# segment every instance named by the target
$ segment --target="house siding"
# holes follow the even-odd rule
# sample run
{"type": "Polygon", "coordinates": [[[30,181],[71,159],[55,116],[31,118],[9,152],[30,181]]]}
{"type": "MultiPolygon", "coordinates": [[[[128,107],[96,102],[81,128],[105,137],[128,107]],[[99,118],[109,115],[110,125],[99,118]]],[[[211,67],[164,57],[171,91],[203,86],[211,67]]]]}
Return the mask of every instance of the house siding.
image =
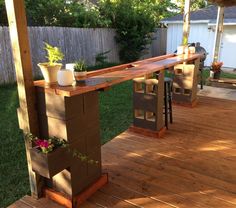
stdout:
{"type": "MultiPolygon", "coordinates": [[[[208,24],[206,23],[200,23],[196,24],[191,24],[190,27],[189,43],[196,42],[200,42],[202,47],[204,47],[209,54],[208,55],[206,60],[205,65],[208,66],[211,64],[212,58],[214,39],[214,33],[215,33],[212,29],[208,29],[208,24]]],[[[169,23],[168,25],[167,38],[167,53],[173,53],[181,43],[182,41],[182,36],[183,24],[173,24],[169,23]]]]}

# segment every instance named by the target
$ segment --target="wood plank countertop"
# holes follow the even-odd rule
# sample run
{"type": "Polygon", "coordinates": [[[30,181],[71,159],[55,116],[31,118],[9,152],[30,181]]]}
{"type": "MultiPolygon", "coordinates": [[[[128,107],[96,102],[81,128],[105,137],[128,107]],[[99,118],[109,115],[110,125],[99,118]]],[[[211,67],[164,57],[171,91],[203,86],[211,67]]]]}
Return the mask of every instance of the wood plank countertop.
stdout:
{"type": "Polygon", "coordinates": [[[191,61],[200,58],[202,54],[197,54],[181,55],[177,56],[174,54],[168,54],[168,55],[156,57],[135,62],[131,63],[108,68],[95,71],[89,72],[87,78],[83,81],[77,81],[74,85],[66,87],[59,86],[57,83],[53,84],[48,84],[43,80],[35,81],[34,84],[37,88],[40,88],[48,92],[69,97],[101,89],[105,88],[139,77],[143,76],[165,69],[169,68],[181,63],[191,61]]]}

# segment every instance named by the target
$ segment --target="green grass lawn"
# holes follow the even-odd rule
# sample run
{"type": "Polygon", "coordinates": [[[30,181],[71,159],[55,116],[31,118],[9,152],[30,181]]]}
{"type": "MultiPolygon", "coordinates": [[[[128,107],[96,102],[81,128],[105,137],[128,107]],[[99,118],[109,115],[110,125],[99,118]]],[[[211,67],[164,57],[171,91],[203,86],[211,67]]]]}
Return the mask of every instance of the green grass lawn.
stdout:
{"type": "MultiPolygon", "coordinates": [[[[229,73],[223,72],[221,72],[221,78],[236,79],[236,74],[229,73]]],[[[207,69],[203,71],[203,77],[204,83],[208,84],[206,82],[207,78],[209,78],[210,74],[210,70],[208,69],[207,69]]]]}
{"type": "MultiPolygon", "coordinates": [[[[30,193],[27,168],[24,144],[22,133],[18,127],[18,123],[16,109],[18,106],[18,98],[16,86],[12,85],[7,86],[0,86],[0,159],[0,207],[3,208],[25,195],[30,193]]],[[[115,86],[109,91],[100,93],[100,109],[101,135],[102,143],[109,141],[117,135],[126,130],[130,126],[132,119],[132,86],[131,82],[125,82],[125,83],[115,86]]]]}

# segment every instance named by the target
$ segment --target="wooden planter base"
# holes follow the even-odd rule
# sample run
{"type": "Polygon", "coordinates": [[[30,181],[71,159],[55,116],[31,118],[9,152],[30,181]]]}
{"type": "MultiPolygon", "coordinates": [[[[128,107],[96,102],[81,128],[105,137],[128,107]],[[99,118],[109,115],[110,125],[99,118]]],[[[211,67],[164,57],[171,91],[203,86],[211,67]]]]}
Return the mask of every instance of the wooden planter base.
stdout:
{"type": "Polygon", "coordinates": [[[77,208],[83,203],[90,197],[99,189],[101,188],[108,183],[108,174],[106,173],[104,173],[98,180],[89,187],[79,194],[79,195],[72,198],[69,197],[64,194],[57,192],[52,189],[46,188],[44,191],[45,197],[50,199],[62,205],[67,208],[77,208]]]}
{"type": "Polygon", "coordinates": [[[190,103],[182,102],[174,101],[173,99],[172,103],[175,105],[186,107],[188,107],[193,108],[197,106],[198,100],[199,99],[196,99],[190,103]]]}
{"type": "Polygon", "coordinates": [[[131,126],[129,129],[129,131],[139,134],[149,137],[157,138],[161,138],[164,137],[166,131],[166,127],[164,127],[159,131],[154,131],[147,129],[142,128],[134,126],[131,126]]]}

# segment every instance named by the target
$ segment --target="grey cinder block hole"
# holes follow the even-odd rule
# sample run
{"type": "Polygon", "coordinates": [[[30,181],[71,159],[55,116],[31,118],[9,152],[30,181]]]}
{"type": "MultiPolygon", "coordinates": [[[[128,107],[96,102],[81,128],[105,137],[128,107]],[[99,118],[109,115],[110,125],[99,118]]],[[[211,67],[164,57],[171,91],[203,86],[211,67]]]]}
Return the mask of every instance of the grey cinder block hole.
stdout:
{"type": "Polygon", "coordinates": [[[135,118],[140,119],[144,119],[144,111],[139,109],[135,109],[135,118]]]}

